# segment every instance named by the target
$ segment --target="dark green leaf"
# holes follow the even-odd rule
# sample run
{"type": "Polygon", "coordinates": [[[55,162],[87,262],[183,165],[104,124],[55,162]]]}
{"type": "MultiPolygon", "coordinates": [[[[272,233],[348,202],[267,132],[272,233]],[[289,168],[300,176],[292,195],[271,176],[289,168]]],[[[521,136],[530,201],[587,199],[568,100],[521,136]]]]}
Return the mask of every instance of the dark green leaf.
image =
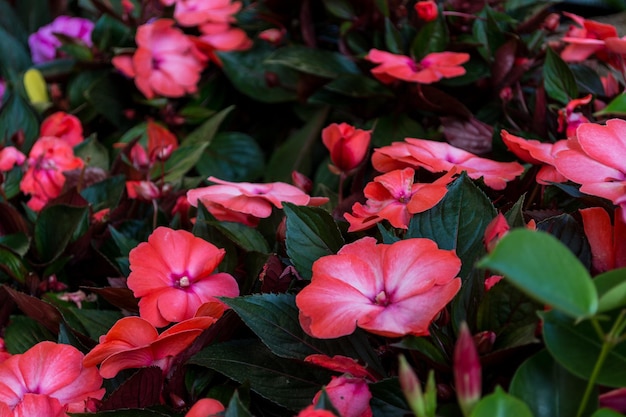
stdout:
{"type": "Polygon", "coordinates": [[[505,43],[506,39],[503,28],[505,24],[507,16],[500,13],[495,13],[491,7],[487,6],[478,14],[474,22],[473,28],[473,35],[477,42],[481,44],[477,49],[481,56],[491,64],[495,53],[501,45],[505,43]]]}
{"type": "Polygon", "coordinates": [[[64,309],[66,319],[68,319],[68,314],[71,314],[80,324],[84,330],[80,332],[85,334],[95,341],[98,341],[100,336],[106,334],[117,321],[123,317],[122,313],[118,311],[87,309],[82,309],[74,307],[70,307],[64,309]]]}
{"type": "Polygon", "coordinates": [[[84,97],[93,107],[96,111],[116,126],[121,127],[127,123],[122,111],[128,106],[125,104],[127,101],[120,92],[121,90],[117,82],[111,76],[104,76],[89,86],[89,87],[84,93],[84,97]]]}
{"type": "Polygon", "coordinates": [[[252,415],[248,409],[244,405],[241,401],[237,392],[235,392],[228,404],[224,417],[252,417],[252,415]]]}
{"type": "Polygon", "coordinates": [[[323,0],[324,5],[328,12],[334,16],[342,19],[349,20],[353,19],[356,15],[354,9],[349,1],[345,0],[323,0]]]}
{"type": "MultiPolygon", "coordinates": [[[[587,382],[573,375],[554,361],[548,352],[544,350],[527,360],[518,368],[511,382],[509,393],[523,401],[531,410],[535,417],[568,417],[576,415],[580,400],[584,395],[587,382]]],[[[595,404],[590,403],[589,407],[597,408],[597,391],[595,391],[595,404]]],[[[590,414],[592,410],[588,409],[586,415],[590,414]]]]}
{"type": "Polygon", "coordinates": [[[182,141],[181,145],[189,145],[205,143],[211,143],[222,123],[234,108],[234,106],[229,106],[213,116],[192,132],[182,141]]]}
{"type": "MultiPolygon", "coordinates": [[[[210,145],[207,141],[203,143],[184,144],[174,150],[165,163],[165,175],[163,176],[165,182],[175,182],[179,180],[189,171],[195,166],[202,156],[205,149],[210,145]]],[[[152,173],[153,180],[155,180],[162,177],[162,173],[160,167],[156,166],[152,173]]]]}
{"type": "Polygon", "coordinates": [[[396,54],[402,54],[403,50],[403,42],[401,33],[397,29],[389,18],[385,18],[385,41],[386,49],[390,52],[396,54]]]}
{"type": "Polygon", "coordinates": [[[75,155],[81,158],[90,167],[96,167],[108,171],[109,167],[109,154],[107,149],[93,136],[87,139],[76,146],[74,150],[75,155]]]}
{"type": "MultiPolygon", "coordinates": [[[[29,104],[19,95],[13,90],[6,95],[4,100],[0,109],[0,142],[8,144],[7,140],[13,135],[20,131],[24,134],[25,141],[21,150],[27,154],[37,138],[39,133],[39,121],[37,116],[29,104]]],[[[5,58],[0,61],[1,63],[5,58]]]]}
{"type": "Polygon", "coordinates": [[[93,54],[90,48],[82,44],[70,42],[71,43],[66,43],[59,47],[58,50],[65,55],[75,59],[78,61],[93,61],[93,54]]]}
{"type": "Polygon", "coordinates": [[[537,224],[537,229],[548,232],[569,248],[572,253],[581,261],[585,268],[589,269],[591,265],[591,251],[582,226],[570,214],[562,214],[562,215],[551,217],[537,224]]]}
{"type": "Polygon", "coordinates": [[[604,96],[605,94],[604,87],[598,73],[593,69],[585,65],[570,65],[570,68],[575,78],[579,90],[584,93],[590,93],[599,96],[604,96]]]}
{"type": "Polygon", "coordinates": [[[269,253],[270,251],[268,243],[258,230],[239,223],[229,222],[215,222],[213,225],[234,243],[246,251],[251,252],[269,253]]]}
{"type": "Polygon", "coordinates": [[[32,65],[31,58],[26,46],[10,33],[2,27],[0,27],[0,55],[2,58],[0,61],[0,75],[6,80],[12,81],[18,83],[20,78],[17,76],[27,69],[32,65]]]}
{"type": "Polygon", "coordinates": [[[421,125],[404,113],[391,113],[376,120],[372,137],[372,144],[375,148],[389,145],[395,141],[402,141],[408,137],[418,138],[425,136],[425,131],[421,125]]]}
{"type": "Polygon", "coordinates": [[[497,387],[495,392],[482,398],[471,412],[470,417],[509,417],[513,416],[520,417],[533,417],[533,415],[529,408],[525,403],[503,391],[501,387],[497,387]]]}
{"type": "Polygon", "coordinates": [[[0,247],[0,277],[5,278],[1,281],[14,280],[19,282],[23,282],[28,272],[20,256],[18,256],[10,250],[0,247]]]}
{"type": "Polygon", "coordinates": [[[27,252],[29,248],[30,244],[30,239],[25,233],[21,232],[9,234],[0,237],[0,246],[3,246],[8,249],[12,252],[21,256],[24,256],[27,252]]]}
{"type": "Polygon", "coordinates": [[[153,409],[148,408],[138,409],[126,409],[128,408],[106,411],[102,411],[95,413],[71,413],[71,417],[167,417],[180,416],[177,414],[173,414],[173,411],[161,407],[153,409]]]}
{"type": "Polygon", "coordinates": [[[545,62],[543,68],[544,86],[548,96],[558,101],[563,105],[567,104],[570,100],[578,96],[578,89],[574,75],[567,64],[551,48],[547,48],[545,62]]]}
{"type": "Polygon", "coordinates": [[[400,342],[393,344],[394,347],[415,351],[416,354],[427,358],[431,361],[439,366],[448,367],[450,361],[444,355],[440,349],[435,346],[429,337],[424,337],[408,336],[403,338],[400,342]]]}
{"type": "Polygon", "coordinates": [[[258,178],[264,172],[264,157],[263,152],[253,137],[246,134],[238,132],[222,132],[217,134],[206,149],[196,165],[196,169],[203,177],[215,176],[223,180],[236,182],[247,181],[252,181],[258,178]]]}
{"type": "Polygon", "coordinates": [[[625,415],[610,409],[606,408],[602,408],[593,413],[591,417],[622,417],[625,415]]]}
{"type": "Polygon", "coordinates": [[[526,226],[523,216],[523,209],[525,198],[525,193],[518,200],[505,214],[505,219],[506,217],[507,222],[511,228],[524,227],[526,226]]]}
{"type": "Polygon", "coordinates": [[[4,334],[4,341],[8,352],[12,354],[18,354],[23,353],[39,342],[46,341],[56,341],[56,337],[51,332],[38,322],[30,317],[19,315],[11,316],[11,318],[4,334]]]}
{"type": "Polygon", "coordinates": [[[347,74],[339,76],[339,77],[324,85],[324,89],[328,90],[332,92],[355,98],[384,97],[393,97],[392,93],[380,83],[368,77],[360,75],[347,74]]]}
{"type": "Polygon", "coordinates": [[[286,216],[286,243],[287,253],[295,267],[303,278],[310,279],[312,274],[311,269],[314,262],[321,257],[336,253],[344,244],[343,238],[336,224],[329,213],[320,208],[306,207],[301,207],[288,203],[283,203],[286,216]]]}
{"type": "Polygon", "coordinates": [[[330,380],[330,376],[327,372],[306,366],[300,361],[295,361],[276,357],[258,340],[234,340],[232,341],[209,346],[191,358],[189,363],[213,369],[240,383],[250,382],[251,389],[266,398],[293,411],[298,411],[311,404],[312,399],[322,386],[330,380]]]}
{"type": "MultiPolygon", "coordinates": [[[[574,319],[570,318],[558,311],[553,311],[538,313],[543,321],[543,329],[544,341],[548,350],[557,362],[573,374],[588,381],[591,375],[602,348],[602,342],[589,320],[576,324],[574,319]]],[[[622,371],[626,368],[626,343],[621,343],[614,347],[609,353],[597,377],[597,384],[613,387],[622,387],[626,385],[626,373],[622,371]]],[[[612,320],[607,322],[599,321],[604,328],[604,332],[608,332],[608,326],[612,325],[612,320]]]]}
{"type": "Polygon", "coordinates": [[[479,267],[487,268],[502,274],[514,285],[539,302],[544,303],[575,318],[583,318],[592,316],[597,311],[598,303],[598,296],[588,271],[571,252],[571,251],[555,238],[545,232],[522,229],[515,229],[506,234],[499,242],[493,251],[479,262],[479,267]]]}
{"type": "Polygon", "coordinates": [[[117,206],[125,189],[125,176],[121,175],[117,175],[106,179],[81,190],[80,194],[84,198],[92,205],[92,210],[96,212],[105,208],[113,208],[117,206]]]}
{"type": "Polygon", "coordinates": [[[445,197],[432,209],[414,216],[409,225],[406,238],[426,237],[434,240],[440,249],[450,250],[454,249],[462,262],[460,277],[465,280],[470,272],[474,268],[474,264],[484,252],[482,240],[485,228],[496,215],[495,209],[486,195],[464,173],[451,184],[445,197]]]}
{"type": "Polygon", "coordinates": [[[448,30],[444,18],[439,18],[435,20],[427,23],[422,27],[417,35],[414,39],[411,48],[413,56],[417,59],[421,59],[428,54],[434,52],[440,52],[444,51],[448,43],[448,30]]]}
{"type": "Polygon", "coordinates": [[[328,78],[335,78],[343,74],[359,74],[360,72],[355,63],[347,57],[341,54],[320,49],[314,49],[298,45],[293,46],[288,46],[278,49],[267,58],[265,62],[268,63],[282,65],[305,73],[328,78]]]}
{"type": "Polygon", "coordinates": [[[95,46],[101,51],[106,51],[110,48],[115,47],[131,46],[128,44],[132,44],[133,35],[129,27],[117,19],[108,14],[103,14],[96,22],[92,34],[92,39],[95,46]]]}
{"type": "Polygon", "coordinates": [[[163,380],[163,371],[158,367],[153,366],[143,368],[134,373],[131,377],[126,380],[102,402],[100,409],[102,411],[120,409],[143,408],[160,404],[161,400],[163,380]]]}
{"type": "Polygon", "coordinates": [[[77,229],[83,220],[88,211],[88,207],[79,207],[64,205],[55,205],[44,208],[40,213],[35,224],[34,235],[34,243],[41,262],[48,263],[53,261],[62,254],[77,229]]]}
{"type": "Polygon", "coordinates": [[[596,113],[595,114],[596,116],[611,115],[615,115],[622,116],[626,115],[626,94],[621,94],[616,97],[605,107],[596,113]]]}
{"type": "Polygon", "coordinates": [[[398,378],[389,378],[370,384],[369,387],[373,397],[370,402],[374,416],[381,417],[403,417],[410,414],[409,407],[401,390],[398,378]]]}
{"type": "Polygon", "coordinates": [[[601,313],[626,306],[626,267],[605,272],[595,277],[593,281],[598,293],[599,299],[598,312],[601,313]]]}
{"type": "Polygon", "coordinates": [[[20,19],[20,17],[27,17],[22,14],[25,8],[30,8],[30,13],[42,13],[47,10],[47,4],[37,3],[36,7],[34,3],[38,0],[24,0],[17,2],[15,10],[7,0],[0,0],[0,27],[10,34],[25,47],[27,43],[29,32],[34,32],[40,26],[48,22],[43,22],[38,26],[31,26],[29,19],[20,19]],[[27,27],[23,26],[27,23],[27,27]]]}

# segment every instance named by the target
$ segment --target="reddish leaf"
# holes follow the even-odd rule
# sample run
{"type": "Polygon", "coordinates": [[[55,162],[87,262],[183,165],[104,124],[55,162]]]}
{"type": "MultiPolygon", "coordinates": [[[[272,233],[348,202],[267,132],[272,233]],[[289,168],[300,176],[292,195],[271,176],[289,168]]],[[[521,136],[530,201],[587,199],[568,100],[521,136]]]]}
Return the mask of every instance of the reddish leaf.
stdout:
{"type": "Polygon", "coordinates": [[[503,88],[502,84],[506,77],[513,68],[515,61],[517,46],[517,39],[511,39],[497,49],[494,55],[494,60],[491,71],[492,75],[492,84],[498,89],[503,88]]]}
{"type": "Polygon", "coordinates": [[[122,409],[138,409],[160,404],[160,398],[163,382],[163,373],[161,369],[157,367],[148,367],[141,369],[129,378],[105,400],[101,404],[100,411],[122,409]]]}
{"type": "Polygon", "coordinates": [[[2,202],[0,205],[0,236],[2,236],[16,233],[21,232],[28,235],[28,226],[25,220],[13,206],[9,204],[2,202]]]}
{"type": "Polygon", "coordinates": [[[134,313],[139,313],[138,304],[138,299],[134,297],[133,292],[127,288],[122,288],[106,287],[102,288],[92,287],[81,287],[84,289],[102,296],[105,300],[119,308],[134,313]]]}
{"type": "Polygon", "coordinates": [[[5,291],[0,292],[0,299],[3,305],[12,299],[15,302],[20,310],[25,314],[38,322],[56,335],[59,330],[59,325],[63,319],[61,314],[56,307],[35,297],[17,291],[3,284],[1,288],[5,291]]]}

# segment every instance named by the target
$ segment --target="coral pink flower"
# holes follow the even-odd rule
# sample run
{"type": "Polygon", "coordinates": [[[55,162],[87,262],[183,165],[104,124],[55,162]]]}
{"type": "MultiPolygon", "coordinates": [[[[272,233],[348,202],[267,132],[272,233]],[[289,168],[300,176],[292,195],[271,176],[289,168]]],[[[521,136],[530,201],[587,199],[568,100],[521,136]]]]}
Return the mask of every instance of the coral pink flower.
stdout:
{"type": "Polygon", "coordinates": [[[175,20],[182,26],[197,26],[206,23],[230,23],[234,21],[234,15],[240,10],[242,6],[241,2],[233,2],[230,0],[161,0],[161,3],[168,6],[175,4],[174,15],[175,20]]]}
{"type": "Polygon", "coordinates": [[[438,11],[437,4],[432,0],[420,0],[415,3],[414,8],[417,14],[418,18],[424,21],[429,22],[435,20],[438,16],[438,11]]]}
{"type": "Polygon", "coordinates": [[[323,409],[316,409],[314,405],[312,405],[300,411],[297,417],[337,417],[335,414],[330,411],[323,409]]]}
{"type": "Polygon", "coordinates": [[[169,19],[159,19],[151,23],[144,24],[137,29],[136,40],[138,48],[132,57],[128,55],[115,56],[112,61],[113,65],[127,76],[134,78],[137,87],[149,100],[158,95],[169,97],[179,97],[196,92],[200,74],[205,66],[206,58],[197,48],[192,40],[180,30],[174,27],[174,21],[169,19]]]}
{"type": "Polygon", "coordinates": [[[42,209],[49,200],[57,197],[61,194],[65,179],[63,172],[81,168],[84,166],[84,162],[79,158],[74,155],[72,147],[64,140],[54,137],[41,137],[35,143],[30,152],[28,160],[28,169],[23,178],[20,184],[21,191],[32,196],[27,204],[31,209],[38,211],[42,209]]]}
{"type": "Polygon", "coordinates": [[[94,23],[86,19],[75,17],[63,16],[59,16],[51,23],[41,27],[34,33],[30,35],[28,40],[33,62],[36,64],[51,61],[58,57],[58,49],[62,44],[61,40],[55,35],[59,34],[63,35],[90,47],[92,46],[91,35],[94,27],[94,23]]]}
{"type": "Polygon", "coordinates": [[[156,184],[151,181],[126,181],[126,187],[127,193],[129,198],[134,199],[138,199],[144,201],[151,201],[161,197],[161,191],[156,184]]]}
{"type": "Polygon", "coordinates": [[[240,51],[248,49],[252,46],[252,41],[242,29],[236,28],[227,23],[207,23],[200,26],[201,35],[196,42],[196,46],[211,60],[221,66],[221,61],[214,51],[240,51]]]}
{"type": "Polygon", "coordinates": [[[371,70],[372,74],[383,83],[390,83],[396,80],[401,80],[425,84],[435,83],[443,78],[451,78],[464,75],[466,71],[461,65],[469,60],[469,54],[465,53],[444,52],[427,54],[421,61],[417,62],[407,56],[394,54],[372,48],[365,58],[374,63],[379,65],[371,70]]]}
{"type": "Polygon", "coordinates": [[[174,357],[189,347],[194,340],[206,329],[216,322],[218,317],[206,316],[198,316],[180,322],[167,329],[159,335],[155,327],[148,321],[139,317],[132,316],[119,319],[111,328],[107,334],[100,337],[99,344],[86,355],[83,362],[84,366],[93,366],[100,364],[100,375],[104,378],[113,378],[120,370],[154,366],[159,366],[165,374],[170,368],[174,357]]]}
{"type": "Polygon", "coordinates": [[[178,140],[174,134],[165,127],[152,121],[148,121],[147,126],[148,147],[147,147],[149,160],[153,162],[157,160],[164,160],[168,159],[172,152],[178,148],[178,140]]]}
{"type": "Polygon", "coordinates": [[[466,171],[470,178],[476,179],[483,177],[484,182],[487,186],[496,190],[503,190],[506,186],[506,182],[510,181],[522,174],[524,170],[523,166],[516,162],[499,162],[477,156],[471,153],[452,146],[444,142],[438,142],[422,139],[406,138],[404,142],[395,142],[388,146],[376,149],[372,157],[372,161],[374,168],[381,172],[386,172],[407,167],[422,167],[432,172],[450,171],[454,166],[459,171],[466,171]]]}
{"type": "Polygon", "coordinates": [[[561,53],[561,58],[566,61],[571,62],[579,62],[584,60],[595,53],[602,61],[609,62],[608,54],[606,53],[604,40],[607,38],[616,38],[618,35],[616,28],[610,24],[606,24],[586,19],[570,13],[564,12],[563,14],[575,21],[580,27],[571,26],[563,40],[569,44],[561,53]]]}
{"type": "Polygon", "coordinates": [[[262,31],[257,35],[259,39],[269,43],[272,45],[277,46],[281,44],[285,38],[286,34],[285,29],[271,28],[262,31]]]}
{"type": "Polygon", "coordinates": [[[195,403],[185,415],[185,417],[207,417],[216,416],[220,413],[224,411],[225,409],[221,402],[214,399],[208,398],[202,398],[195,403]]]}
{"type": "MultiPolygon", "coordinates": [[[[575,136],[568,139],[566,149],[555,154],[555,165],[558,171],[568,179],[576,183],[581,184],[580,191],[589,194],[605,198],[622,207],[626,207],[626,167],[623,163],[626,159],[626,121],[619,119],[610,119],[604,126],[593,123],[584,123],[579,126],[575,136]]],[[[622,210],[622,217],[626,216],[626,210],[622,210]]]]}
{"type": "Polygon", "coordinates": [[[300,324],[309,335],[318,338],[335,338],[353,333],[357,327],[381,336],[398,337],[409,334],[419,336],[428,334],[428,327],[438,312],[443,309],[459,290],[462,281],[454,276],[460,271],[461,262],[453,251],[438,249],[436,243],[428,239],[417,238],[404,240],[391,244],[377,244],[372,237],[365,237],[353,243],[346,245],[336,254],[320,258],[313,265],[312,282],[296,296],[296,303],[300,311],[300,324]]]}
{"type": "Polygon", "coordinates": [[[246,182],[236,183],[220,180],[214,177],[209,177],[209,180],[218,184],[191,190],[186,194],[191,206],[197,207],[199,200],[217,220],[239,222],[251,226],[255,226],[260,218],[266,218],[271,215],[273,207],[282,208],[282,201],[302,206],[309,205],[317,206],[326,203],[329,199],[320,197],[311,197],[295,186],[280,182],[268,183],[250,183],[246,182]]]}
{"type": "Polygon", "coordinates": [[[101,388],[102,380],[96,368],[82,365],[84,355],[72,346],[45,341],[37,344],[24,353],[14,355],[0,364],[0,403],[5,403],[13,410],[14,414],[27,416],[38,415],[65,415],[64,411],[75,412],[96,411],[89,408],[92,399],[100,400],[104,395],[105,389],[101,388]],[[28,410],[37,410],[41,413],[28,414],[28,410]],[[47,409],[52,414],[40,414],[47,409]]]}
{"type": "Polygon", "coordinates": [[[566,132],[566,136],[570,137],[575,135],[578,126],[583,123],[587,123],[590,121],[581,112],[574,112],[574,109],[580,106],[588,104],[592,98],[591,93],[584,98],[571,100],[564,109],[560,109],[558,112],[558,132],[566,132]]]}
{"type": "Polygon", "coordinates": [[[26,156],[16,148],[12,146],[8,146],[0,150],[0,171],[7,171],[11,170],[14,166],[18,165],[22,165],[26,160],[26,156]]]}
{"type": "Polygon", "coordinates": [[[503,276],[494,275],[490,275],[492,276],[487,277],[484,282],[484,287],[485,291],[489,291],[494,286],[503,279],[503,276]]]}
{"type": "Polygon", "coordinates": [[[12,356],[6,349],[5,343],[3,338],[0,338],[0,363],[4,362],[7,359],[12,356]]]}
{"type": "Polygon", "coordinates": [[[235,297],[239,295],[239,289],[236,281],[229,273],[214,272],[225,255],[225,251],[200,238],[184,230],[174,230],[164,227],[159,227],[149,237],[147,242],[141,243],[129,253],[130,268],[131,272],[127,280],[127,284],[139,301],[140,316],[157,327],[162,327],[172,322],[178,322],[193,317],[199,307],[208,301],[216,301],[215,296],[235,297]]]}
{"type": "Polygon", "coordinates": [[[369,147],[371,136],[371,131],[367,131],[356,128],[346,123],[337,124],[333,123],[322,130],[322,140],[325,147],[329,150],[330,154],[331,160],[339,172],[347,172],[357,167],[365,158],[369,147]]]}
{"type": "Polygon", "coordinates": [[[539,184],[548,185],[554,182],[558,183],[565,182],[566,178],[558,172],[554,166],[554,155],[567,147],[566,140],[561,140],[554,143],[544,143],[537,140],[530,140],[519,137],[502,130],[501,135],[503,141],[508,148],[519,158],[525,162],[542,166],[536,176],[536,180],[539,184]]]}
{"type": "Polygon", "coordinates": [[[602,273],[617,268],[626,267],[626,241],[623,237],[626,236],[626,224],[622,211],[625,209],[618,207],[615,211],[615,216],[614,225],[611,225],[611,221],[608,214],[603,208],[595,207],[579,210],[582,217],[584,230],[591,247],[592,257],[592,266],[595,273],[602,273]]]}
{"type": "Polygon", "coordinates": [[[56,137],[63,140],[73,147],[82,142],[84,138],[83,135],[83,129],[80,121],[76,116],[63,112],[56,112],[45,119],[42,123],[40,130],[40,136],[49,136],[56,137]]]}
{"type": "Polygon", "coordinates": [[[428,210],[436,205],[446,195],[447,187],[455,173],[454,169],[431,184],[425,183],[414,183],[414,171],[411,167],[400,170],[395,170],[374,178],[374,181],[367,184],[364,190],[364,194],[367,199],[366,204],[355,203],[352,208],[353,214],[347,213],[343,215],[350,224],[349,232],[364,230],[383,220],[388,220],[393,227],[407,229],[412,215],[428,210]]]}

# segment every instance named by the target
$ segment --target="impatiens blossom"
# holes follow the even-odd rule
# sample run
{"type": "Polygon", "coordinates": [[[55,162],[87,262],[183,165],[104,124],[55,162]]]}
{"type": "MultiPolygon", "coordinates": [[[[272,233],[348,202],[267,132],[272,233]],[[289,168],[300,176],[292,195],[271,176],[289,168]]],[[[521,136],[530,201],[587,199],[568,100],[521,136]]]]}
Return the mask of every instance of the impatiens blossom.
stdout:
{"type": "MultiPolygon", "coordinates": [[[[626,158],[626,121],[619,119],[612,119],[607,121],[605,125],[590,123],[581,124],[576,131],[576,136],[568,139],[567,144],[567,149],[561,151],[556,154],[554,163],[558,171],[568,179],[576,183],[581,184],[580,191],[588,194],[605,198],[622,207],[626,207],[626,166],[624,162],[626,158]]],[[[622,217],[626,219],[626,210],[622,210],[622,217]]]]}
{"type": "Polygon", "coordinates": [[[281,208],[283,202],[304,206],[309,205],[315,206],[325,204],[329,199],[318,197],[311,197],[295,186],[280,182],[268,183],[251,183],[245,182],[237,183],[221,180],[210,176],[208,180],[218,184],[188,191],[187,198],[192,206],[197,207],[200,201],[217,220],[239,222],[251,226],[255,226],[260,218],[266,218],[270,216],[274,207],[281,208]]]}
{"type": "Polygon", "coordinates": [[[184,230],[175,230],[160,226],[149,237],[147,242],[141,243],[129,253],[130,268],[131,272],[127,280],[127,284],[139,301],[140,316],[158,328],[193,317],[199,307],[208,301],[216,301],[215,296],[235,297],[239,295],[238,283],[230,274],[215,271],[225,255],[225,251],[202,239],[184,230]]]}
{"type": "Polygon", "coordinates": [[[568,62],[580,62],[595,54],[603,61],[609,62],[609,58],[605,48],[605,39],[618,37],[617,29],[612,25],[599,22],[583,18],[572,13],[564,12],[563,14],[570,18],[580,26],[571,26],[563,39],[568,44],[561,53],[561,58],[568,62]]]}
{"type": "Polygon", "coordinates": [[[179,29],[174,27],[174,21],[169,19],[159,19],[153,22],[145,24],[139,27],[135,38],[138,48],[133,55],[120,55],[113,58],[112,62],[114,66],[127,76],[134,78],[137,87],[149,100],[158,95],[168,97],[179,97],[196,92],[200,74],[205,66],[206,58],[197,48],[192,40],[179,29]]]}
{"type": "Polygon", "coordinates": [[[207,417],[216,416],[225,410],[224,406],[218,401],[214,399],[208,398],[202,398],[195,403],[185,415],[185,417],[207,417]]]}
{"type": "Polygon", "coordinates": [[[407,167],[421,167],[433,172],[449,171],[455,166],[458,172],[465,171],[470,178],[477,179],[482,177],[485,184],[492,189],[501,190],[505,188],[507,183],[522,174],[524,170],[523,166],[516,162],[499,162],[479,157],[474,154],[452,146],[446,143],[422,139],[406,138],[404,142],[393,142],[391,145],[376,149],[372,157],[372,163],[375,169],[381,172],[386,172],[407,167]]]}
{"type": "Polygon", "coordinates": [[[144,201],[151,201],[160,197],[161,197],[161,191],[154,182],[150,181],[126,181],[126,187],[127,193],[129,198],[134,199],[138,199],[144,201]]]}
{"type": "Polygon", "coordinates": [[[436,19],[438,15],[438,10],[437,5],[434,0],[420,0],[415,3],[414,7],[417,14],[418,18],[424,21],[428,22],[432,21],[436,19]]]}
{"type": "Polygon", "coordinates": [[[95,367],[83,365],[84,355],[72,346],[46,341],[37,344],[22,354],[15,354],[0,364],[0,403],[4,403],[12,409],[14,416],[66,416],[65,411],[73,413],[77,412],[96,411],[89,408],[92,399],[100,400],[105,395],[105,390],[102,386],[102,379],[95,367]],[[49,414],[43,414],[46,410],[49,414]]]}
{"type": "Polygon", "coordinates": [[[589,119],[585,117],[582,113],[573,111],[578,107],[589,103],[593,96],[590,94],[585,97],[580,99],[576,99],[569,101],[565,108],[558,111],[558,132],[565,132],[567,137],[574,136],[577,128],[580,124],[589,122],[589,119]]]}
{"type": "Polygon", "coordinates": [[[234,21],[234,15],[242,8],[242,3],[237,1],[227,0],[161,0],[161,3],[168,6],[175,5],[174,14],[175,20],[182,26],[197,26],[206,23],[230,23],[234,21]]]}
{"type": "Polygon", "coordinates": [[[30,194],[31,198],[27,204],[32,210],[38,211],[42,209],[49,200],[58,197],[61,193],[66,180],[63,172],[81,168],[85,165],[81,158],[75,157],[72,147],[64,140],[54,137],[41,137],[36,142],[30,152],[28,159],[28,169],[20,183],[20,190],[26,194],[30,194]]]}
{"type": "Polygon", "coordinates": [[[92,46],[91,34],[95,24],[89,20],[77,17],[63,16],[58,16],[52,23],[41,27],[34,33],[29,36],[28,40],[33,62],[37,64],[54,60],[60,55],[58,49],[62,44],[61,40],[55,35],[60,34],[79,42],[89,47],[92,46]]]}
{"type": "Polygon", "coordinates": [[[464,75],[466,71],[461,65],[469,60],[469,54],[465,53],[445,52],[441,52],[431,53],[427,55],[418,62],[407,56],[394,54],[393,53],[372,49],[365,58],[370,61],[379,65],[371,70],[372,74],[383,83],[390,83],[396,80],[401,80],[423,84],[430,84],[438,81],[444,78],[451,78],[464,75]]]}
{"type": "Polygon", "coordinates": [[[462,264],[453,251],[439,249],[434,241],[418,238],[402,240],[392,244],[376,244],[376,240],[369,236],[344,246],[336,255],[324,256],[315,261],[312,268],[312,281],[296,297],[296,303],[300,311],[300,324],[307,334],[317,338],[335,338],[353,333],[357,327],[378,335],[389,337],[398,337],[410,334],[420,336],[429,334],[428,327],[438,312],[450,302],[461,286],[461,280],[456,276],[462,264]]]}
{"type": "Polygon", "coordinates": [[[26,156],[16,148],[12,146],[8,146],[0,149],[0,172],[8,171],[12,169],[15,165],[21,165],[26,161],[26,156]]]}
{"type": "Polygon", "coordinates": [[[316,407],[312,405],[308,407],[299,412],[300,413],[296,416],[299,417],[338,417],[332,412],[324,409],[320,409],[314,408],[316,407]]]}
{"type": "Polygon", "coordinates": [[[539,184],[548,185],[553,182],[560,183],[566,181],[566,178],[558,172],[554,166],[554,156],[560,151],[566,149],[566,140],[561,140],[554,143],[544,143],[537,140],[525,139],[511,134],[502,129],[501,136],[504,144],[519,158],[525,162],[542,166],[536,176],[536,180],[539,184]]]}
{"type": "Polygon", "coordinates": [[[211,60],[221,66],[221,61],[215,53],[217,51],[240,51],[248,49],[252,46],[252,41],[242,29],[234,27],[227,23],[207,23],[200,26],[200,30],[201,34],[197,40],[196,44],[205,55],[211,60]]]}
{"type": "Polygon", "coordinates": [[[56,112],[47,117],[42,123],[40,129],[40,136],[49,136],[56,137],[63,140],[71,146],[75,146],[83,141],[83,130],[81,122],[76,116],[63,112],[56,112]]]}
{"type": "Polygon", "coordinates": [[[332,162],[339,172],[347,172],[357,167],[365,158],[369,147],[371,136],[371,131],[358,129],[346,123],[339,124],[333,123],[322,130],[322,140],[325,147],[329,150],[332,162]]]}
{"type": "Polygon", "coordinates": [[[414,171],[411,167],[400,170],[395,170],[379,176],[365,186],[364,193],[367,200],[365,204],[355,203],[352,208],[352,214],[346,212],[344,216],[350,224],[348,231],[352,232],[366,229],[384,220],[388,220],[393,227],[407,229],[412,215],[428,210],[436,205],[445,195],[447,191],[447,185],[455,174],[454,170],[432,183],[414,183],[414,171]]]}
{"type": "Polygon", "coordinates": [[[7,359],[12,356],[6,349],[5,343],[3,338],[0,338],[0,363],[4,362],[7,359]]]}
{"type": "Polygon", "coordinates": [[[608,271],[617,268],[626,267],[626,241],[624,238],[626,235],[626,222],[624,219],[623,208],[619,207],[615,210],[614,225],[611,224],[611,220],[608,213],[603,209],[598,206],[580,210],[582,218],[585,233],[591,248],[593,273],[600,273],[608,271]]]}
{"type": "Polygon", "coordinates": [[[94,366],[100,364],[99,374],[104,378],[114,378],[120,370],[154,366],[158,366],[165,373],[170,369],[173,359],[184,350],[206,329],[216,322],[218,317],[208,316],[199,316],[188,319],[174,325],[160,334],[152,324],[146,320],[135,316],[119,319],[111,328],[106,335],[100,337],[99,344],[86,355],[83,362],[85,366],[94,366]]]}

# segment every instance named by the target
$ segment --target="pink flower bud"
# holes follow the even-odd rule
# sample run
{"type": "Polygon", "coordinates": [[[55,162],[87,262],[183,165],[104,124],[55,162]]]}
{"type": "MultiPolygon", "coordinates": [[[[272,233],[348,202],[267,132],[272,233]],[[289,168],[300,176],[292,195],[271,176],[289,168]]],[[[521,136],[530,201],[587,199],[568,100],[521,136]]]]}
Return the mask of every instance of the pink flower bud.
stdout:
{"type": "Polygon", "coordinates": [[[306,194],[310,194],[312,190],[313,186],[313,181],[303,174],[297,171],[292,171],[292,183],[306,194]]]}
{"type": "Polygon", "coordinates": [[[434,417],[436,409],[437,390],[434,380],[434,375],[431,371],[426,388],[426,392],[422,391],[421,386],[416,374],[408,363],[403,355],[399,355],[399,380],[402,391],[411,409],[416,417],[434,417]]]}
{"type": "Polygon", "coordinates": [[[560,15],[556,13],[550,13],[545,19],[542,25],[542,28],[549,32],[555,32],[558,28],[560,21],[560,15]]]}
{"type": "Polygon", "coordinates": [[[322,139],[325,146],[329,150],[332,162],[339,171],[343,172],[347,172],[357,167],[365,158],[369,147],[371,136],[371,131],[367,131],[356,128],[346,123],[338,124],[334,123],[322,130],[322,139]]]}
{"type": "Polygon", "coordinates": [[[470,415],[472,410],[481,397],[482,381],[482,374],[480,361],[474,340],[466,323],[462,323],[458,338],[455,346],[453,358],[453,370],[457,399],[463,413],[466,417],[470,415]]]}
{"type": "Polygon", "coordinates": [[[275,28],[271,28],[263,31],[258,34],[258,38],[267,42],[275,46],[281,44],[285,36],[285,31],[275,28]]]}
{"type": "Polygon", "coordinates": [[[432,0],[423,0],[416,3],[414,7],[419,19],[428,22],[435,20],[438,16],[438,11],[437,4],[432,0]]]}
{"type": "Polygon", "coordinates": [[[498,214],[488,225],[485,230],[484,235],[483,242],[485,247],[488,252],[491,252],[496,245],[499,240],[511,229],[506,219],[502,213],[498,213],[498,214]]]}

